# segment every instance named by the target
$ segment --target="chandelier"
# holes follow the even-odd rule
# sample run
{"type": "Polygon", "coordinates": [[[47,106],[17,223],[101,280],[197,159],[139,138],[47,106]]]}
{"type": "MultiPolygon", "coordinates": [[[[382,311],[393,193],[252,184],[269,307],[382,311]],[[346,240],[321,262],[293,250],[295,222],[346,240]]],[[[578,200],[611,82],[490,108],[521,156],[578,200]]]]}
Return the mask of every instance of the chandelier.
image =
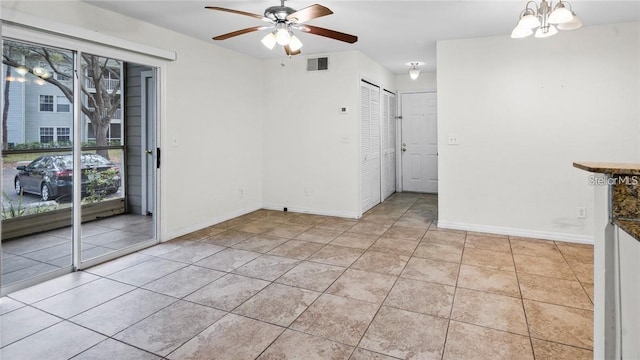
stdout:
{"type": "Polygon", "coordinates": [[[511,33],[511,38],[523,38],[534,34],[535,28],[535,38],[543,38],[550,37],[558,33],[558,30],[574,30],[582,27],[582,21],[578,18],[568,2],[561,0],[554,6],[552,1],[541,0],[539,6],[533,1],[528,1],[525,8],[520,14],[518,23],[511,33]]]}

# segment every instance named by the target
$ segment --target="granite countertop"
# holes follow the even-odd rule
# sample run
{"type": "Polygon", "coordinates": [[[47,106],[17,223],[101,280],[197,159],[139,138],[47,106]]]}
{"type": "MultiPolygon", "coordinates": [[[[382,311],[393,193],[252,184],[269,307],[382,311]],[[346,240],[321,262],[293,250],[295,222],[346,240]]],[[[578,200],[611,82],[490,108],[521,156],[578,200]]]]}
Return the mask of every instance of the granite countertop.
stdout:
{"type": "Polygon", "coordinates": [[[613,222],[623,230],[633,236],[636,240],[640,241],[640,179],[637,178],[640,173],[640,164],[636,163],[614,163],[592,162],[574,162],[572,166],[589,172],[607,174],[615,181],[610,182],[612,200],[610,205],[611,209],[613,222]]]}
{"type": "Polygon", "coordinates": [[[616,163],[594,162],[574,162],[573,166],[580,169],[591,172],[598,173],[610,174],[615,175],[640,175],[640,164],[636,163],[616,163]]]}

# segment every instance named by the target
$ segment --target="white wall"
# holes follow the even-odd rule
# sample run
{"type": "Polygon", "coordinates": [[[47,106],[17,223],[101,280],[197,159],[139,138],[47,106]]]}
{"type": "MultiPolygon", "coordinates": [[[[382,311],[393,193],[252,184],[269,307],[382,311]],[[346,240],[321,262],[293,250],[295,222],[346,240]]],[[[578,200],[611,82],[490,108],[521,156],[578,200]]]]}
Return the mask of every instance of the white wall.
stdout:
{"type": "Polygon", "coordinates": [[[587,185],[587,174],[572,167],[574,161],[640,162],[640,80],[640,23],[587,27],[571,32],[562,32],[554,38],[513,40],[507,36],[438,42],[439,173],[440,179],[439,226],[565,240],[591,241],[593,236],[593,188],[587,185]],[[586,206],[588,219],[576,219],[577,206],[586,206]],[[448,134],[456,134],[461,145],[447,145],[448,134]]]}
{"type": "Polygon", "coordinates": [[[177,52],[177,60],[166,65],[164,106],[166,111],[160,125],[162,154],[161,185],[161,215],[163,239],[174,237],[261,207],[262,199],[262,127],[263,113],[261,73],[261,61],[158,27],[75,1],[63,1],[57,2],[3,1],[1,7],[37,16],[44,14],[48,19],[128,40],[177,52]],[[244,198],[239,197],[239,188],[243,188],[244,198]],[[178,146],[171,146],[173,139],[177,141],[178,146]]]}
{"type": "Polygon", "coordinates": [[[321,55],[300,55],[286,60],[274,59],[264,61],[264,96],[265,112],[263,157],[264,161],[264,207],[274,209],[287,208],[291,210],[350,217],[360,216],[359,186],[360,182],[359,167],[360,105],[359,82],[360,77],[393,90],[393,75],[359,52],[350,51],[329,54],[329,71],[306,72],[307,58],[321,55]],[[339,107],[348,107],[348,114],[339,113],[339,107]],[[343,137],[348,138],[348,142],[342,142],[343,137]]]}
{"type": "Polygon", "coordinates": [[[408,74],[408,68],[407,72],[396,76],[396,88],[399,93],[404,92],[414,92],[418,91],[423,92],[432,92],[437,90],[437,72],[421,72],[419,76],[416,80],[412,80],[408,74]]]}

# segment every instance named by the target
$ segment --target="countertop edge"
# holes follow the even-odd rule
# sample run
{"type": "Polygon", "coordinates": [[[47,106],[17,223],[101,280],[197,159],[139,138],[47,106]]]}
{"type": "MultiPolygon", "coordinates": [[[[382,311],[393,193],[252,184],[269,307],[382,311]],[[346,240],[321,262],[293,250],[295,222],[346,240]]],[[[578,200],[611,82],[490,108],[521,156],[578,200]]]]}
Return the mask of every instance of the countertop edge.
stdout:
{"type": "Polygon", "coordinates": [[[617,163],[595,162],[574,162],[573,165],[576,168],[590,172],[607,174],[616,175],[640,175],[640,163],[617,163]]]}

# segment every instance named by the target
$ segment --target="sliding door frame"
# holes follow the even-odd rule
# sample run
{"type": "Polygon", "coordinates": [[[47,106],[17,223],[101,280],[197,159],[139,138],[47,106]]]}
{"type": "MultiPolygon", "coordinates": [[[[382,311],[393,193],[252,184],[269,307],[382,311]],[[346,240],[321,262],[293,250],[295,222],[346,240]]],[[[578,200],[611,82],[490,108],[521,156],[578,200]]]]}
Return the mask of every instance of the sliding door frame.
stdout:
{"type": "MultiPolygon", "coordinates": [[[[90,53],[119,60],[125,63],[135,63],[155,68],[154,75],[156,95],[155,110],[155,150],[162,147],[162,139],[160,130],[165,112],[165,83],[162,78],[166,72],[167,62],[173,59],[147,55],[124,49],[116,44],[111,46],[107,43],[101,44],[84,41],[72,35],[56,34],[25,27],[17,24],[2,22],[2,40],[7,39],[37,44],[42,44],[74,52],[74,67],[73,140],[73,153],[74,159],[73,174],[80,174],[82,145],[82,113],[81,108],[82,98],[81,85],[82,77],[80,73],[82,53],[90,53]]],[[[71,267],[67,267],[47,273],[32,279],[28,279],[6,287],[2,287],[2,295],[73,271],[84,269],[89,267],[159,243],[166,237],[162,225],[161,190],[161,168],[156,168],[155,173],[153,234],[149,240],[87,261],[82,261],[81,181],[74,179],[73,184],[72,240],[73,244],[72,261],[71,267]]],[[[0,252],[2,246],[0,240],[0,252]]]]}

